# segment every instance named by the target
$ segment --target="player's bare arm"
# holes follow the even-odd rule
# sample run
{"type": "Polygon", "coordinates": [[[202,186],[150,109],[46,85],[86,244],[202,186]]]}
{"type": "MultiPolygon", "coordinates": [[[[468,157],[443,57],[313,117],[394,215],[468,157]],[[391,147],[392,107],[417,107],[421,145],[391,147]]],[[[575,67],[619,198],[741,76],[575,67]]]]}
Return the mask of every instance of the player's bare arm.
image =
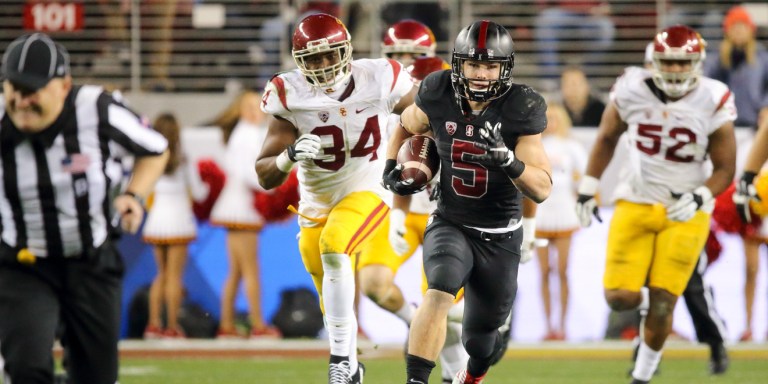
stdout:
{"type": "Polygon", "coordinates": [[[515,149],[515,156],[525,164],[525,168],[521,175],[517,178],[512,180],[516,187],[527,197],[537,203],[543,202],[549,195],[552,189],[551,166],[541,141],[541,134],[520,136],[515,149]]]}
{"type": "Polygon", "coordinates": [[[398,114],[402,114],[405,109],[414,103],[415,96],[418,91],[418,87],[414,86],[409,93],[403,96],[393,108],[393,113],[398,114]]]}
{"type": "Polygon", "coordinates": [[[614,155],[616,147],[621,136],[628,128],[627,124],[621,120],[617,107],[614,102],[610,102],[607,106],[602,116],[595,143],[590,154],[586,172],[585,174],[599,179],[608,166],[614,155]]]}
{"type": "Polygon", "coordinates": [[[428,116],[415,104],[411,103],[401,112],[401,128],[395,130],[389,140],[387,151],[387,159],[395,159],[403,141],[409,137],[416,134],[423,134],[429,131],[429,123],[428,116]]]}
{"type": "Polygon", "coordinates": [[[709,146],[708,151],[713,167],[713,171],[711,175],[704,185],[711,191],[713,196],[716,196],[725,190],[731,183],[734,178],[736,159],[736,143],[734,131],[734,126],[732,122],[727,122],[712,133],[709,137],[709,146]]]}
{"type": "Polygon", "coordinates": [[[747,172],[758,173],[768,158],[768,118],[762,120],[762,122],[757,131],[747,157],[744,167],[744,171],[747,172]]]}
{"type": "Polygon", "coordinates": [[[256,162],[255,168],[258,176],[259,182],[263,188],[268,190],[276,187],[280,185],[286,180],[288,173],[283,171],[277,166],[276,161],[277,157],[289,146],[295,142],[297,138],[297,130],[292,123],[287,120],[275,116],[270,118],[268,132],[261,152],[256,162]]]}

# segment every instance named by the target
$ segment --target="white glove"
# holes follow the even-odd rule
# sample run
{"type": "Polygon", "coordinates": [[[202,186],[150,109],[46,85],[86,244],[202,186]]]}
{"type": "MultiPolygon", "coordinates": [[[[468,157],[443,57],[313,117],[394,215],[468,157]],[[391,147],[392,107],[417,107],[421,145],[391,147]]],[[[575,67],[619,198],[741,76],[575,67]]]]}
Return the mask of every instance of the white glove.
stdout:
{"type": "Polygon", "coordinates": [[[599,180],[593,176],[584,175],[578,189],[578,195],[577,202],[575,207],[577,216],[582,227],[587,227],[591,224],[593,215],[598,221],[602,223],[602,219],[599,215],[599,211],[597,206],[597,202],[594,197],[597,193],[599,185],[599,180]]]}
{"type": "Polygon", "coordinates": [[[391,245],[393,249],[397,254],[402,255],[406,253],[410,248],[410,244],[405,240],[406,227],[405,223],[406,219],[406,214],[403,210],[397,209],[392,209],[390,212],[389,239],[391,245]]]}
{"type": "Polygon", "coordinates": [[[276,158],[276,164],[277,168],[286,173],[290,172],[295,163],[299,161],[312,160],[318,157],[318,156],[321,151],[321,140],[319,136],[312,134],[303,134],[292,144],[276,158]]]}
{"type": "Polygon", "coordinates": [[[520,263],[527,263],[533,258],[535,250],[535,233],[536,227],[535,218],[527,218],[523,217],[522,220],[523,238],[521,248],[521,258],[520,263]]]}
{"type": "Polygon", "coordinates": [[[696,211],[704,205],[710,203],[713,199],[711,191],[705,186],[700,186],[692,192],[688,192],[681,195],[676,202],[667,207],[667,218],[672,221],[685,222],[693,218],[696,213],[696,211]]]}
{"type": "Polygon", "coordinates": [[[297,139],[295,143],[288,147],[288,156],[290,160],[294,162],[315,159],[321,151],[321,140],[319,136],[312,134],[303,134],[297,139]]]}

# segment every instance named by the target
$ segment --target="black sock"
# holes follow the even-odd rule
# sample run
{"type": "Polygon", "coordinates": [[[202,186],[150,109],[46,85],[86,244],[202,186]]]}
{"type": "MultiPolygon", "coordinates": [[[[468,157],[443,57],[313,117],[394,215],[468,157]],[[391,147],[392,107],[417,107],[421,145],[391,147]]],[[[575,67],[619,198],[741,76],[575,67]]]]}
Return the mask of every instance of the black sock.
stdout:
{"type": "Polygon", "coordinates": [[[350,359],[346,356],[342,356],[330,355],[330,360],[328,361],[332,364],[338,364],[344,361],[348,361],[350,359]]]}
{"type": "Polygon", "coordinates": [[[418,382],[425,384],[427,383],[432,370],[436,365],[436,363],[414,355],[408,354],[406,358],[406,363],[407,383],[418,382]]]}

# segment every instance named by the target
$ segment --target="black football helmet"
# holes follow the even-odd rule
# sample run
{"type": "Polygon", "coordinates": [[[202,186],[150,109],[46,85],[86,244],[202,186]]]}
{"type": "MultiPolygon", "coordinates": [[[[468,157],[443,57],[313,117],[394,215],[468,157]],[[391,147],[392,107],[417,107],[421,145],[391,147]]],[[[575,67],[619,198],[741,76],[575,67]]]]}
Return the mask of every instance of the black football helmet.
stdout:
{"type": "Polygon", "coordinates": [[[472,23],[461,31],[456,38],[452,58],[452,85],[458,97],[480,102],[493,100],[502,96],[509,90],[512,84],[512,69],[514,65],[514,50],[512,38],[504,27],[491,21],[483,20],[472,23]],[[463,64],[466,60],[499,62],[501,66],[499,80],[490,80],[487,89],[470,89],[470,81],[478,79],[468,79],[463,72],[463,64]]]}

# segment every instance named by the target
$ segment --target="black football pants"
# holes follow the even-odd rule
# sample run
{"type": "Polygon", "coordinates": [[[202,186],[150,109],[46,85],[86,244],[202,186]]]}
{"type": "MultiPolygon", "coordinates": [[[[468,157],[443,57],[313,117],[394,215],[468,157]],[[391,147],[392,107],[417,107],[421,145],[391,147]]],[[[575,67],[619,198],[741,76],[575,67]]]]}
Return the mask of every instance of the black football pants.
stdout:
{"type": "Polygon", "coordinates": [[[115,384],[118,377],[118,348],[123,265],[122,260],[114,247],[108,242],[90,254],[76,259],[39,259],[31,266],[19,264],[16,260],[15,251],[4,245],[0,246],[0,352],[5,360],[4,373],[11,383],[36,384],[51,384],[53,380],[53,361],[52,348],[59,321],[64,325],[63,344],[67,350],[69,383],[80,384],[115,384]]]}
{"type": "Polygon", "coordinates": [[[465,304],[462,341],[470,357],[488,364],[501,344],[498,328],[503,324],[509,314],[517,292],[517,277],[522,237],[522,229],[516,230],[504,239],[484,240],[480,237],[480,233],[453,223],[434,214],[431,224],[425,230],[424,249],[424,269],[430,289],[435,289],[455,295],[462,286],[465,288],[465,304]]]}

